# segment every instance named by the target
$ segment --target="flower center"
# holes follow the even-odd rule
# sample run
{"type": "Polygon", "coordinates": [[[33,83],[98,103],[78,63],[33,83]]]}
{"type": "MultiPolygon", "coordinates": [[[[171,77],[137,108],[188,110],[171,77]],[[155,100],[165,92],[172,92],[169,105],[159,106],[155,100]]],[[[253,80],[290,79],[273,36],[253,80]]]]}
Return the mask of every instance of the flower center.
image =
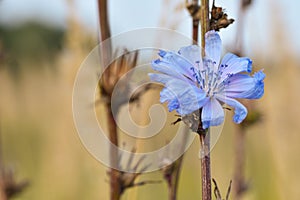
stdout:
{"type": "Polygon", "coordinates": [[[222,82],[221,80],[223,76],[223,70],[229,66],[221,64],[219,67],[216,67],[216,62],[209,59],[204,59],[203,62],[203,69],[199,68],[200,64],[200,62],[196,62],[200,71],[196,70],[194,69],[196,68],[191,68],[194,74],[193,75],[197,81],[197,86],[201,89],[205,91],[208,97],[212,97],[216,94],[222,93],[223,92],[225,88],[230,82],[229,78],[233,76],[233,74],[227,74],[227,76],[222,82]]]}

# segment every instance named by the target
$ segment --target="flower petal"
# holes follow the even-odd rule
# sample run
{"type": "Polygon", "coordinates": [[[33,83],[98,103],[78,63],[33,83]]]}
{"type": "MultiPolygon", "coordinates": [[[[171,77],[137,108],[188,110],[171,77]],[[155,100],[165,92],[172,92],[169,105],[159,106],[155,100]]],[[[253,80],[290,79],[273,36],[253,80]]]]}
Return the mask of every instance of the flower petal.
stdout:
{"type": "Polygon", "coordinates": [[[220,63],[219,71],[222,73],[222,77],[220,81],[222,81],[229,77],[228,76],[228,75],[235,74],[242,72],[246,72],[250,73],[252,70],[252,62],[249,58],[245,57],[239,57],[233,54],[229,53],[227,53],[222,60],[221,65],[220,63]]]}
{"type": "Polygon", "coordinates": [[[234,113],[233,120],[234,122],[239,124],[240,123],[246,118],[248,111],[247,113],[247,108],[239,102],[237,100],[223,96],[219,95],[216,95],[216,98],[221,101],[234,108],[234,113]]]}
{"type": "Polygon", "coordinates": [[[209,128],[211,126],[217,126],[221,124],[224,120],[224,113],[223,109],[221,105],[215,98],[211,98],[204,106],[202,110],[201,118],[202,122],[202,127],[205,129],[209,128]]]}
{"type": "Polygon", "coordinates": [[[233,98],[257,99],[262,97],[264,93],[264,83],[263,81],[265,77],[265,74],[261,71],[255,73],[253,77],[250,76],[245,74],[237,74],[228,79],[228,84],[224,90],[226,96],[233,98]]]}
{"type": "Polygon", "coordinates": [[[168,105],[169,111],[176,110],[180,115],[184,115],[189,114],[198,109],[202,107],[207,101],[206,93],[199,88],[179,79],[172,79],[166,83],[165,88],[161,91],[160,96],[160,100],[163,104],[163,102],[168,102],[169,104],[168,105]]]}
{"type": "Polygon", "coordinates": [[[160,94],[160,101],[161,103],[168,102],[168,107],[170,113],[172,111],[179,108],[179,104],[175,94],[171,92],[171,91],[166,88],[163,88],[163,89],[160,94]]]}
{"type": "Polygon", "coordinates": [[[161,60],[157,60],[151,63],[154,70],[160,71],[162,72],[159,67],[166,66],[164,67],[168,66],[170,68],[168,69],[174,70],[183,75],[196,82],[197,82],[196,76],[197,70],[195,70],[195,66],[191,63],[183,56],[173,52],[162,51],[162,49],[159,53],[159,54],[162,58],[161,60]]]}
{"type": "MultiPolygon", "coordinates": [[[[178,67],[174,67],[170,64],[164,62],[158,59],[152,62],[152,68],[156,71],[163,73],[164,74],[159,74],[159,75],[163,75],[170,77],[171,79],[176,78],[183,80],[185,80],[191,83],[192,84],[196,84],[196,82],[195,81],[184,74],[181,73],[180,70],[176,69],[178,67]]],[[[153,81],[162,82],[154,79],[161,79],[164,77],[158,77],[158,75],[153,75],[153,73],[149,73],[151,79],[152,76],[153,80],[153,81]]]]}
{"type": "Polygon", "coordinates": [[[201,55],[201,48],[199,46],[195,45],[191,45],[189,46],[183,47],[177,52],[184,57],[199,70],[203,70],[202,60],[201,55]]]}
{"type": "Polygon", "coordinates": [[[165,84],[169,81],[173,79],[179,79],[183,81],[189,82],[190,84],[194,85],[195,83],[193,82],[189,79],[188,79],[182,75],[177,73],[178,72],[171,71],[169,74],[171,75],[164,74],[152,73],[148,73],[149,76],[151,81],[158,82],[164,84],[165,84]]]}
{"type": "Polygon", "coordinates": [[[205,35],[205,57],[210,60],[212,60],[216,68],[217,66],[217,69],[220,61],[222,47],[222,43],[220,37],[218,33],[212,30],[212,31],[207,32],[205,35]]]}

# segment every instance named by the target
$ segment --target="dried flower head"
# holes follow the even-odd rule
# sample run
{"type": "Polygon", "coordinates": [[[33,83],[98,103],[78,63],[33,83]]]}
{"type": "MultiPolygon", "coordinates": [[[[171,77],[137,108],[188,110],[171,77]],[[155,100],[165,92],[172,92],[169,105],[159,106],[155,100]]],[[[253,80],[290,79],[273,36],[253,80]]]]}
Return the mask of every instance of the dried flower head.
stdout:
{"type": "Polygon", "coordinates": [[[222,28],[226,28],[227,27],[234,22],[234,19],[228,19],[228,15],[225,13],[223,8],[221,7],[216,7],[215,5],[215,1],[213,1],[213,3],[211,13],[210,26],[210,30],[213,30],[218,31],[222,28]]]}
{"type": "MultiPolygon", "coordinates": [[[[125,48],[124,52],[121,57],[115,60],[114,61],[110,66],[106,68],[102,75],[100,83],[101,91],[103,95],[111,97],[113,91],[116,84],[121,78],[124,75],[136,66],[138,55],[138,51],[131,55],[125,48]]],[[[126,83],[124,86],[124,91],[125,89],[126,83]]]]}

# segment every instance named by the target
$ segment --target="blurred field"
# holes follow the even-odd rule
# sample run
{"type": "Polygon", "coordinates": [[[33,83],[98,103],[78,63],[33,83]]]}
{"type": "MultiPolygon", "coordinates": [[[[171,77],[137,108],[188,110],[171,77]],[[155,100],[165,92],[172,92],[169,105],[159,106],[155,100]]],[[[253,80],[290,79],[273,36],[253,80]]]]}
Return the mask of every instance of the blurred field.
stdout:
{"type": "MultiPolygon", "coordinates": [[[[29,54],[24,57],[23,53],[29,51],[22,49],[17,56],[8,53],[17,51],[5,49],[5,34],[0,34],[0,52],[4,53],[0,61],[0,116],[1,148],[5,165],[14,169],[17,180],[29,179],[30,185],[14,200],[29,200],[92,199],[108,199],[108,178],[106,174],[107,168],[94,159],[82,145],[76,132],[72,117],[72,88],[77,69],[90,50],[97,44],[97,40],[92,36],[87,35],[77,22],[71,20],[66,32],[54,36],[62,39],[54,41],[59,45],[53,51],[46,46],[44,51],[40,49],[32,49],[33,55],[29,54]],[[45,52],[41,57],[34,52],[45,52]]],[[[299,59],[282,44],[275,42],[286,37],[283,31],[281,38],[277,35],[270,39],[273,43],[275,51],[262,56],[259,52],[249,56],[254,60],[253,64],[259,68],[264,68],[267,75],[265,83],[265,96],[255,104],[263,114],[263,118],[260,123],[248,129],[247,138],[247,158],[246,176],[249,180],[251,188],[245,196],[245,200],[267,200],[299,199],[300,193],[299,186],[300,170],[300,150],[299,146],[300,136],[299,132],[300,100],[300,72],[299,59]]],[[[233,148],[234,127],[228,111],[226,124],[219,140],[212,153],[212,176],[217,180],[224,195],[233,174],[234,153],[233,148]]],[[[179,199],[200,199],[200,168],[198,156],[199,145],[197,139],[186,154],[184,161],[179,188],[179,199]]],[[[144,186],[126,191],[123,199],[130,199],[134,196],[141,200],[160,199],[167,199],[166,183],[162,183],[144,186]]],[[[154,172],[141,176],[141,180],[162,180],[161,172],[154,172]]],[[[99,109],[100,117],[103,111],[100,105],[99,109]]]]}

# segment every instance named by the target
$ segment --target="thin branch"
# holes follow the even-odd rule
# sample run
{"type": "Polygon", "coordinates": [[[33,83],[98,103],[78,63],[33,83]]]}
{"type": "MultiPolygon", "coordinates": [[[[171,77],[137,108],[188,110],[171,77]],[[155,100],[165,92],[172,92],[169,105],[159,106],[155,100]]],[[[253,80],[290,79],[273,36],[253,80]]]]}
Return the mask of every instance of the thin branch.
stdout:
{"type": "MultiPolygon", "coordinates": [[[[218,187],[217,183],[215,179],[212,179],[213,182],[215,186],[214,191],[215,196],[216,200],[222,200],[221,192],[220,191],[218,187]]],[[[231,188],[232,181],[230,181],[227,191],[226,195],[226,199],[224,200],[229,200],[229,199],[231,188]]]]}
{"type": "Polygon", "coordinates": [[[112,45],[110,40],[108,40],[111,36],[109,24],[108,15],[108,4],[107,0],[98,0],[98,4],[99,22],[100,29],[99,40],[101,42],[107,40],[102,47],[106,49],[101,49],[101,64],[102,68],[105,69],[105,64],[108,63],[111,57],[112,53],[112,45]]]}
{"type": "Polygon", "coordinates": [[[192,0],[191,4],[190,2],[189,4],[188,0],[186,2],[186,7],[188,10],[192,18],[192,35],[194,43],[198,43],[199,27],[200,14],[199,11],[200,11],[199,0],[192,0]]]}
{"type": "Polygon", "coordinates": [[[131,187],[138,186],[142,186],[146,184],[155,184],[163,182],[159,180],[158,181],[154,181],[148,180],[150,181],[144,181],[136,183],[131,187]]]}
{"type": "MultiPolygon", "coordinates": [[[[199,133],[199,137],[201,146],[201,168],[202,178],[201,176],[202,184],[202,200],[211,200],[211,178],[210,157],[210,135],[209,130],[205,130],[207,131],[203,131],[203,133],[199,133]]],[[[205,35],[206,33],[209,29],[209,0],[201,0],[201,16],[200,20],[201,24],[201,39],[202,53],[202,57],[205,57],[205,35]]],[[[202,126],[201,122],[199,126],[202,126]]],[[[200,112],[201,114],[201,109],[200,112]]]]}
{"type": "Polygon", "coordinates": [[[110,38],[111,35],[109,26],[108,13],[107,9],[108,7],[107,0],[98,0],[99,19],[100,31],[100,41],[103,41],[109,38],[110,38]]]}
{"type": "Polygon", "coordinates": [[[177,198],[177,193],[179,180],[181,168],[184,156],[182,155],[180,158],[173,163],[171,165],[171,173],[169,175],[165,174],[165,179],[167,180],[168,186],[169,196],[169,200],[176,200],[177,198]]]}
{"type": "Polygon", "coordinates": [[[206,130],[206,132],[199,134],[201,148],[200,152],[201,152],[201,171],[202,189],[202,200],[211,200],[211,176],[210,157],[210,135],[209,130],[206,130]]]}
{"type": "Polygon", "coordinates": [[[216,181],[214,180],[216,179],[212,179],[213,182],[215,186],[214,191],[214,195],[215,193],[216,200],[222,200],[221,194],[216,181]]]}
{"type": "MultiPolygon", "coordinates": [[[[113,200],[119,200],[121,196],[121,188],[119,180],[120,173],[118,170],[111,168],[110,175],[110,185],[111,189],[110,194],[110,199],[113,200]]],[[[106,104],[107,116],[109,132],[109,138],[113,145],[114,143],[115,146],[119,146],[118,145],[117,124],[116,123],[113,116],[111,108],[110,101],[106,104]]],[[[118,150],[112,145],[109,146],[111,146],[110,153],[110,158],[111,166],[118,166],[118,150]]]]}
{"type": "Polygon", "coordinates": [[[228,188],[226,196],[226,200],[229,200],[229,198],[231,190],[232,180],[231,180],[228,188]]]}
{"type": "MultiPolygon", "coordinates": [[[[106,104],[106,108],[107,118],[109,133],[109,138],[113,145],[110,145],[110,158],[111,166],[118,166],[118,150],[114,147],[118,145],[117,125],[114,118],[111,108],[111,95],[109,95],[108,100],[106,104]]],[[[100,33],[100,41],[102,42],[110,37],[110,31],[108,19],[108,11],[107,0],[98,0],[99,17],[100,33]]],[[[110,200],[119,200],[121,196],[120,176],[120,172],[115,169],[111,168],[110,173],[110,200]]],[[[102,55],[101,65],[104,70],[105,68],[104,64],[108,62],[111,57],[111,44],[109,40],[107,44],[101,51],[102,55]]],[[[113,74],[105,74],[110,76],[113,74]]],[[[109,77],[105,77],[106,79],[111,78],[109,77]]]]}
{"type": "Polygon", "coordinates": [[[205,46],[205,34],[208,30],[209,32],[209,23],[210,25],[209,18],[209,0],[201,0],[201,16],[200,20],[201,24],[201,45],[203,50],[202,53],[202,57],[206,56],[205,55],[205,50],[204,52],[205,46]]]}
{"type": "Polygon", "coordinates": [[[177,198],[177,193],[180,175],[182,163],[183,163],[184,154],[183,154],[174,162],[172,162],[169,158],[169,153],[175,153],[174,151],[178,152],[180,153],[185,151],[188,138],[188,134],[190,134],[189,129],[189,127],[185,126],[184,127],[181,133],[182,135],[182,139],[179,145],[178,144],[179,148],[175,150],[168,149],[167,151],[167,155],[163,155],[162,158],[162,166],[163,166],[162,170],[163,174],[168,186],[168,199],[171,200],[176,200],[177,198]]]}

